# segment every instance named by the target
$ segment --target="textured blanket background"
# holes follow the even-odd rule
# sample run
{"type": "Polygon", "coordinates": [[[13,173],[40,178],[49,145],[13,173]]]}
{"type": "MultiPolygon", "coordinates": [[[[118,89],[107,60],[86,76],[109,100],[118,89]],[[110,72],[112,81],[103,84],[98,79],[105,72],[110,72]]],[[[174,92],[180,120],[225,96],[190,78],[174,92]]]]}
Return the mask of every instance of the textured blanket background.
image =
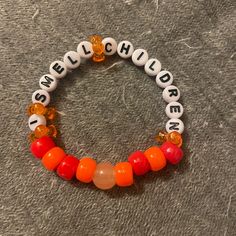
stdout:
{"type": "MultiPolygon", "coordinates": [[[[1,147],[0,168],[0,235],[99,235],[151,236],[160,235],[205,235],[224,236],[235,235],[236,209],[236,164],[236,114],[235,37],[236,11],[235,0],[118,0],[107,1],[75,0],[38,1],[22,0],[0,0],[0,105],[1,109],[0,124],[0,143],[1,147]],[[176,85],[180,88],[185,109],[184,121],[186,125],[184,150],[186,159],[177,167],[170,166],[160,173],[150,173],[143,178],[138,179],[133,187],[126,189],[115,188],[108,192],[99,191],[92,185],[65,182],[42,167],[39,161],[32,157],[28,149],[29,145],[26,137],[29,132],[25,110],[30,102],[32,92],[38,89],[38,80],[43,74],[48,72],[48,66],[54,59],[61,59],[66,51],[76,49],[78,43],[94,33],[100,33],[104,36],[111,36],[119,41],[125,39],[130,40],[136,47],[142,47],[148,50],[150,56],[159,58],[164,68],[168,69],[173,73],[176,85]]],[[[57,122],[61,132],[59,143],[69,152],[78,156],[91,155],[99,161],[110,159],[112,163],[125,160],[130,153],[138,148],[144,150],[155,143],[154,138],[158,131],[164,127],[167,119],[163,112],[165,104],[161,97],[161,91],[152,80],[128,61],[123,61],[117,57],[112,57],[102,64],[87,63],[62,80],[58,88],[52,97],[52,102],[62,114],[57,122]],[[119,64],[109,69],[115,62],[119,64]]]]}

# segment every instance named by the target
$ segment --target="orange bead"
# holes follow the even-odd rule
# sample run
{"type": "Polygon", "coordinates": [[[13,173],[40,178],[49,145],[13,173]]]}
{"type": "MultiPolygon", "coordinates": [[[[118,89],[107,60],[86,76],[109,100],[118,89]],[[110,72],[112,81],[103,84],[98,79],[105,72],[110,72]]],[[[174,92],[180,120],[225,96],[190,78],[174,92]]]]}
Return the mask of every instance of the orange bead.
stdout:
{"type": "Polygon", "coordinates": [[[55,120],[56,116],[56,109],[52,107],[51,107],[49,108],[48,108],[45,115],[46,119],[50,120],[52,120],[50,121],[55,120]]]}
{"type": "Polygon", "coordinates": [[[31,104],[28,109],[27,112],[29,116],[34,115],[32,114],[44,115],[46,113],[47,109],[43,104],[39,103],[33,103],[35,104],[31,104]]]}
{"type": "Polygon", "coordinates": [[[115,175],[116,183],[118,186],[123,187],[129,186],[133,184],[133,172],[131,164],[128,162],[120,162],[119,164],[118,162],[114,168],[115,170],[115,175]]]}
{"type": "Polygon", "coordinates": [[[156,137],[156,141],[160,143],[164,143],[167,139],[167,137],[168,133],[164,131],[160,131],[156,137]]]}
{"type": "Polygon", "coordinates": [[[93,159],[89,157],[85,157],[81,159],[77,168],[76,174],[76,178],[80,181],[86,183],[88,183],[92,181],[96,167],[96,161],[93,159]]]}
{"type": "Polygon", "coordinates": [[[44,125],[40,125],[35,128],[34,133],[36,138],[40,138],[44,136],[49,136],[49,128],[46,126],[44,125]]]}
{"type": "Polygon", "coordinates": [[[154,146],[152,147],[151,147],[144,152],[144,154],[148,160],[152,170],[154,171],[158,171],[165,167],[166,165],[166,159],[163,153],[159,147],[154,146]]]}
{"type": "Polygon", "coordinates": [[[94,62],[100,62],[105,60],[104,50],[104,46],[102,42],[102,37],[98,35],[94,35],[90,37],[90,40],[92,44],[93,51],[94,53],[92,58],[94,62]]]}
{"type": "Polygon", "coordinates": [[[56,127],[54,125],[50,125],[48,126],[49,132],[49,136],[54,137],[52,138],[56,138],[56,137],[58,133],[56,127]]]}
{"type": "Polygon", "coordinates": [[[169,133],[167,140],[168,141],[172,142],[174,144],[179,147],[183,146],[182,145],[182,138],[181,134],[176,131],[172,131],[174,132],[169,133]]]}
{"type": "Polygon", "coordinates": [[[30,142],[34,142],[37,138],[36,139],[35,135],[34,132],[30,133],[28,137],[30,142]]]}
{"type": "Polygon", "coordinates": [[[59,147],[55,147],[51,149],[43,156],[42,161],[43,166],[47,169],[51,171],[55,169],[61,162],[66,155],[64,151],[64,150],[59,147]]]}

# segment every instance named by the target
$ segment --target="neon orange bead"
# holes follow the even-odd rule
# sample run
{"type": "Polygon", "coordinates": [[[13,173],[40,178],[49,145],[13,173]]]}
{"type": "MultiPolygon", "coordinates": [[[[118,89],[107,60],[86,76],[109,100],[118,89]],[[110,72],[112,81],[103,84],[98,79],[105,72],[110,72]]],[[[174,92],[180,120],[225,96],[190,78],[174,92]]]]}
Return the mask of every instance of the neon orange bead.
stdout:
{"type": "Polygon", "coordinates": [[[159,148],[155,146],[151,147],[144,152],[144,154],[148,160],[150,164],[152,170],[154,171],[158,171],[165,167],[166,165],[166,159],[163,153],[160,148],[159,148]]]}
{"type": "Polygon", "coordinates": [[[34,133],[36,138],[40,138],[44,136],[49,136],[49,128],[47,126],[43,125],[40,125],[36,127],[34,133]]]}
{"type": "Polygon", "coordinates": [[[64,151],[64,150],[59,147],[55,147],[51,149],[43,156],[42,161],[42,163],[46,169],[47,169],[51,171],[55,169],[61,162],[66,155],[64,151]]]}
{"type": "Polygon", "coordinates": [[[44,115],[46,113],[47,109],[43,104],[39,103],[33,103],[35,104],[31,104],[28,109],[27,111],[29,116],[34,115],[32,114],[44,115]]]}
{"type": "Polygon", "coordinates": [[[102,37],[98,35],[94,35],[90,37],[90,40],[92,44],[93,51],[94,53],[92,58],[94,62],[101,62],[105,60],[104,49],[104,45],[102,43],[102,37]]]}
{"type": "Polygon", "coordinates": [[[56,116],[56,109],[52,107],[49,108],[48,107],[45,115],[46,119],[50,120],[52,120],[50,121],[55,120],[56,116]]]}
{"type": "Polygon", "coordinates": [[[174,132],[169,133],[167,140],[168,141],[172,142],[174,144],[179,147],[183,146],[182,145],[182,138],[181,134],[176,131],[172,131],[174,132]]]}
{"type": "Polygon", "coordinates": [[[120,162],[119,164],[118,162],[114,168],[115,170],[115,175],[116,183],[118,186],[123,187],[129,186],[133,184],[133,172],[131,164],[128,162],[120,162]]]}
{"type": "Polygon", "coordinates": [[[92,181],[96,167],[96,161],[93,159],[89,157],[85,157],[81,159],[77,168],[76,174],[76,178],[80,181],[86,183],[88,183],[92,181]]]}
{"type": "Polygon", "coordinates": [[[54,138],[56,138],[56,137],[58,133],[56,127],[53,125],[49,125],[48,127],[49,131],[49,135],[54,138]]]}

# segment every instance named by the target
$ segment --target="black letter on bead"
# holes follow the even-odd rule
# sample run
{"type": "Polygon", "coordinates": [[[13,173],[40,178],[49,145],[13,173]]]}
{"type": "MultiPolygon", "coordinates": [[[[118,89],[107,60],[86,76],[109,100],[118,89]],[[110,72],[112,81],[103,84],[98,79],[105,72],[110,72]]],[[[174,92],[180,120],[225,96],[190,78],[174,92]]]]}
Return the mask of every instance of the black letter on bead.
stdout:
{"type": "Polygon", "coordinates": [[[44,76],[44,77],[46,81],[42,81],[41,84],[44,85],[44,86],[49,88],[51,83],[51,82],[55,81],[53,79],[47,76],[44,76]]]}
{"type": "Polygon", "coordinates": [[[178,90],[176,89],[170,89],[167,91],[171,94],[169,94],[170,97],[174,96],[178,96],[178,90]]]}
{"type": "Polygon", "coordinates": [[[42,103],[46,101],[46,96],[42,94],[38,93],[35,95],[35,100],[39,101],[43,102],[42,103]]]}
{"type": "Polygon", "coordinates": [[[107,45],[108,46],[112,46],[112,44],[108,42],[109,43],[106,43],[105,47],[105,51],[109,53],[110,51],[111,53],[112,49],[108,49],[107,45]]]}
{"type": "Polygon", "coordinates": [[[153,61],[150,65],[149,67],[153,72],[154,70],[153,66],[154,66],[156,62],[157,61],[153,61]]]}
{"type": "Polygon", "coordinates": [[[141,60],[139,59],[143,56],[144,52],[141,52],[137,59],[137,60],[141,60]]]}
{"type": "Polygon", "coordinates": [[[39,121],[35,120],[33,121],[32,122],[31,120],[30,125],[34,124],[38,122],[39,121]]]}
{"type": "Polygon", "coordinates": [[[179,129],[179,122],[170,122],[171,127],[170,125],[169,130],[174,130],[178,131],[179,129]]]}
{"type": "Polygon", "coordinates": [[[120,51],[121,54],[124,50],[125,52],[126,56],[127,55],[129,51],[131,45],[127,45],[127,46],[126,48],[125,43],[123,43],[121,48],[120,51]]]}
{"type": "Polygon", "coordinates": [[[56,64],[54,64],[52,68],[59,74],[61,74],[64,70],[63,66],[62,68],[57,62],[56,64]]]}
{"type": "Polygon", "coordinates": [[[74,60],[69,56],[67,56],[67,57],[71,63],[73,65],[77,63],[78,61],[79,60],[74,60]]]}
{"type": "Polygon", "coordinates": [[[180,113],[181,111],[181,110],[180,106],[170,106],[170,112],[173,113],[180,113]]]}
{"type": "Polygon", "coordinates": [[[168,82],[171,78],[169,74],[170,73],[167,73],[165,74],[160,77],[160,81],[163,83],[164,83],[168,82]]]}
{"type": "Polygon", "coordinates": [[[82,45],[83,50],[85,55],[92,53],[90,52],[92,51],[87,51],[84,45],[82,45]]]}

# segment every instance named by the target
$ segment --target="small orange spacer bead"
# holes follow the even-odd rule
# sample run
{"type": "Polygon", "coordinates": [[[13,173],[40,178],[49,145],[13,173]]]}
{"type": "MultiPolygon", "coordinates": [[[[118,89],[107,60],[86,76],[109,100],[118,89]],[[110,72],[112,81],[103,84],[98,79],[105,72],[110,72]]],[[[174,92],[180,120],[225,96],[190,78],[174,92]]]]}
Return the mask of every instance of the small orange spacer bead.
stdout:
{"type": "Polygon", "coordinates": [[[152,146],[144,152],[144,154],[148,160],[150,164],[152,171],[158,171],[162,169],[166,166],[166,159],[161,149],[156,146],[152,146]]]}
{"type": "Polygon", "coordinates": [[[45,115],[45,114],[47,110],[47,109],[43,104],[39,103],[34,103],[30,105],[27,110],[28,115],[30,116],[34,114],[41,115],[45,115]]]}
{"type": "Polygon", "coordinates": [[[59,165],[66,155],[66,154],[63,149],[62,149],[59,147],[55,147],[51,149],[43,156],[42,161],[43,166],[47,169],[51,171],[55,169],[59,165]]]}
{"type": "Polygon", "coordinates": [[[50,125],[48,126],[49,132],[49,136],[54,137],[52,138],[56,138],[58,133],[57,129],[56,129],[55,125],[50,125]]]}
{"type": "Polygon", "coordinates": [[[168,133],[164,131],[160,131],[156,137],[156,141],[160,143],[164,143],[167,139],[168,133]]]}
{"type": "Polygon", "coordinates": [[[76,171],[76,178],[80,181],[86,183],[88,183],[92,181],[96,167],[96,161],[93,159],[89,157],[83,157],[80,161],[76,171]]]}
{"type": "Polygon", "coordinates": [[[48,107],[45,115],[46,119],[50,120],[51,121],[55,120],[56,116],[56,112],[57,112],[55,108],[51,107],[49,107],[49,109],[48,107]]]}
{"type": "Polygon", "coordinates": [[[101,62],[105,60],[104,49],[104,45],[102,43],[102,37],[99,35],[92,35],[90,38],[90,40],[92,44],[92,48],[94,53],[92,58],[94,62],[101,62]]]}
{"type": "Polygon", "coordinates": [[[46,126],[44,125],[40,125],[35,128],[34,133],[36,138],[40,138],[44,136],[49,136],[49,128],[46,126]]]}
{"type": "Polygon", "coordinates": [[[183,146],[182,145],[182,141],[183,142],[181,134],[176,131],[172,131],[174,132],[169,133],[167,140],[168,141],[172,142],[174,144],[179,147],[183,146]]]}
{"type": "Polygon", "coordinates": [[[30,133],[28,137],[30,142],[34,142],[37,138],[36,139],[35,135],[34,132],[30,133]]]}
{"type": "Polygon", "coordinates": [[[115,172],[115,174],[116,184],[121,187],[124,187],[129,186],[133,184],[133,174],[132,165],[128,162],[120,162],[116,164],[114,168],[115,172]]]}

